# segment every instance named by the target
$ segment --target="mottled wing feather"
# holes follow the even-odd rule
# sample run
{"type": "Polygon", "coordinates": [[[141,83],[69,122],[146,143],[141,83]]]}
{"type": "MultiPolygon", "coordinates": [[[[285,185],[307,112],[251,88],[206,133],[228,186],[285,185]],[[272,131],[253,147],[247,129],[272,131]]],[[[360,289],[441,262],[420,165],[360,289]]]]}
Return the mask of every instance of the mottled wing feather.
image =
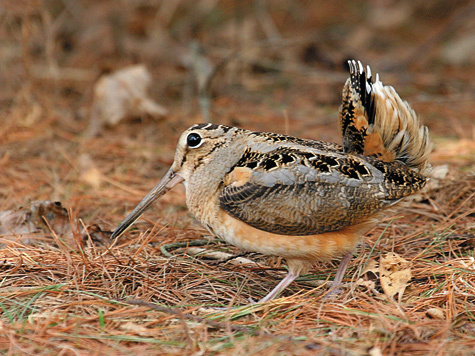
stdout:
{"type": "Polygon", "coordinates": [[[242,221],[258,229],[274,233],[288,235],[309,235],[339,230],[354,223],[362,216],[368,216],[375,211],[381,209],[384,205],[383,201],[375,201],[373,206],[363,206],[356,208],[356,197],[353,192],[357,190],[353,187],[336,187],[327,183],[319,184],[301,184],[289,185],[277,184],[271,187],[250,183],[237,187],[232,186],[225,188],[220,197],[220,206],[228,213],[242,221]],[[337,196],[342,195],[350,197],[349,199],[342,199],[337,196]]]}
{"type": "Polygon", "coordinates": [[[364,220],[378,211],[417,190],[424,184],[425,178],[397,163],[392,165],[384,164],[374,159],[361,156],[327,153],[309,148],[307,151],[282,148],[263,154],[247,151],[238,164],[224,180],[224,188],[219,196],[220,207],[229,214],[254,227],[265,231],[287,235],[309,235],[339,230],[364,220]]]}
{"type": "Polygon", "coordinates": [[[421,122],[408,103],[402,100],[392,86],[384,86],[377,76],[374,82],[369,67],[365,69],[360,62],[349,61],[350,77],[344,86],[342,98],[343,102],[340,111],[340,120],[343,145],[345,153],[359,154],[376,157],[381,161],[388,162],[398,161],[422,173],[426,172],[429,166],[427,162],[431,147],[428,130],[421,122]]]}

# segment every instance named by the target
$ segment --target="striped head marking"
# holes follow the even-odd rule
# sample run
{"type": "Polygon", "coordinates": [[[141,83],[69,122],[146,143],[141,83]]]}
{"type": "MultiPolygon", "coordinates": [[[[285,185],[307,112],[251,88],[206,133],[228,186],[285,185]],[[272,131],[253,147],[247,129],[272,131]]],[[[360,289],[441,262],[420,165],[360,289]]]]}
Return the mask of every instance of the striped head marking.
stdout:
{"type": "Polygon", "coordinates": [[[214,158],[213,152],[219,148],[227,146],[234,134],[238,129],[226,126],[210,124],[197,124],[184,131],[179,139],[175,155],[175,159],[173,165],[159,182],[143,199],[137,206],[124,220],[113,233],[111,238],[117,238],[131,225],[158,199],[180,182],[188,181],[198,167],[214,158]]]}
{"type": "Polygon", "coordinates": [[[174,162],[171,169],[182,177],[186,181],[197,168],[213,159],[213,152],[228,145],[235,133],[239,129],[227,126],[207,123],[205,124],[197,124],[184,131],[180,137],[177,145],[174,162]]]}

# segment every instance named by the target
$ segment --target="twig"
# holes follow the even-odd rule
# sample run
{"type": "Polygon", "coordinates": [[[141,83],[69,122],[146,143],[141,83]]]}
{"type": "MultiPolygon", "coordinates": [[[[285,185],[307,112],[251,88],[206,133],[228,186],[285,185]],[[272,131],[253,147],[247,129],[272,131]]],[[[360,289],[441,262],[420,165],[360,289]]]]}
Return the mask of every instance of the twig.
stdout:
{"type": "Polygon", "coordinates": [[[162,245],[160,248],[160,250],[165,257],[177,257],[168,252],[168,249],[176,249],[184,247],[193,246],[203,246],[209,244],[216,244],[220,242],[219,240],[210,240],[202,239],[200,240],[196,240],[184,242],[179,242],[162,245]]]}
{"type": "Polygon", "coordinates": [[[201,317],[193,315],[188,314],[184,314],[183,312],[166,307],[136,299],[125,302],[132,305],[147,307],[154,310],[168,314],[173,315],[186,320],[191,320],[197,322],[202,323],[215,328],[227,330],[231,329],[233,331],[241,332],[255,336],[272,336],[271,334],[258,330],[254,330],[249,327],[239,326],[228,323],[224,323],[211,320],[201,317]]]}

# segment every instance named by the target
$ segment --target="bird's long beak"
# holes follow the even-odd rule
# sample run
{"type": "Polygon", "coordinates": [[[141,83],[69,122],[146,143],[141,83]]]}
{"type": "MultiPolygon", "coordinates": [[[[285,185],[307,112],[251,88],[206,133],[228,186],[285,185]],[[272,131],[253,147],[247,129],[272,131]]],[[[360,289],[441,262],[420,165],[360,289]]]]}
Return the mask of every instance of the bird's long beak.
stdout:
{"type": "Polygon", "coordinates": [[[137,206],[124,220],[111,235],[111,239],[117,238],[123,234],[127,228],[133,224],[153,203],[167,192],[177,184],[184,180],[181,176],[177,174],[170,168],[166,174],[161,180],[143,199],[137,206]]]}

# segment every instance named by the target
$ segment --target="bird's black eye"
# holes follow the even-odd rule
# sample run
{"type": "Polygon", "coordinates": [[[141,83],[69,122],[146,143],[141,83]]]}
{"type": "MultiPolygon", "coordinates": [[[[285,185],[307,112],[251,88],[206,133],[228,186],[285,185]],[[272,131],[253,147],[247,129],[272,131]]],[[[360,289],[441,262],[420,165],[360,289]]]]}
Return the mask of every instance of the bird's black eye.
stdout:
{"type": "Polygon", "coordinates": [[[188,147],[192,148],[196,148],[200,146],[202,142],[202,139],[200,135],[196,133],[190,133],[187,137],[187,143],[188,147]]]}

